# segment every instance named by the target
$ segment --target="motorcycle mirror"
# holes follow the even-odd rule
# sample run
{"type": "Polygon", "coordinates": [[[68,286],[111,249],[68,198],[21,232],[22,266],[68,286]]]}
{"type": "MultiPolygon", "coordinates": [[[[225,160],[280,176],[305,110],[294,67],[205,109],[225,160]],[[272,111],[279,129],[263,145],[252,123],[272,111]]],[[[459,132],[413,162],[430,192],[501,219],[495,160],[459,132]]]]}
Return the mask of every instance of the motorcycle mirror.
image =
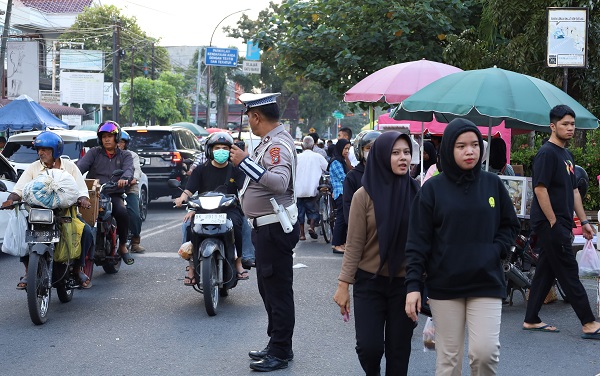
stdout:
{"type": "Polygon", "coordinates": [[[171,188],[179,188],[181,184],[181,182],[175,179],[169,179],[168,182],[168,186],[171,188]]]}

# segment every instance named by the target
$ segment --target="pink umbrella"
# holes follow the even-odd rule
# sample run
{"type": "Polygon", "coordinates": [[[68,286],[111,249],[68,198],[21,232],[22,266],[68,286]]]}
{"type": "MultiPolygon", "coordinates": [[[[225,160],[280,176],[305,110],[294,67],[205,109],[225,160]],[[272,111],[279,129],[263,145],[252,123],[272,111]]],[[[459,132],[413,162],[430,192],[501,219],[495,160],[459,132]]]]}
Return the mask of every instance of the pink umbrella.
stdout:
{"type": "Polygon", "coordinates": [[[462,71],[461,69],[445,64],[422,59],[422,60],[407,62],[386,67],[373,73],[362,80],[345,93],[344,98],[344,102],[366,102],[370,103],[381,102],[385,102],[389,104],[397,104],[424,87],[440,78],[450,74],[462,71]]]}

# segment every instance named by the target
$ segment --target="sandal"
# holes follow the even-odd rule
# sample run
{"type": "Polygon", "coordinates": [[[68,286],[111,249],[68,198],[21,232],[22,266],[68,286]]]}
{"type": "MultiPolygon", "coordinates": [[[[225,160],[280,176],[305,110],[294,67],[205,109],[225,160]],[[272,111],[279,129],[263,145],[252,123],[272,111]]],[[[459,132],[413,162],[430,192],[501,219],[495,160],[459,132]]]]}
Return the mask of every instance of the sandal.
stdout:
{"type": "Polygon", "coordinates": [[[314,229],[310,228],[309,227],[308,232],[309,234],[312,239],[317,239],[318,237],[318,236],[314,229]]]}
{"type": "Polygon", "coordinates": [[[80,270],[77,274],[79,285],[82,289],[88,289],[92,287],[92,283],[90,278],[82,271],[80,270]]]}
{"type": "Polygon", "coordinates": [[[124,252],[126,253],[121,253],[121,257],[123,261],[126,265],[133,265],[135,260],[134,259],[129,252],[124,252]]]}
{"type": "Polygon", "coordinates": [[[248,280],[249,278],[248,271],[246,270],[244,270],[240,272],[237,272],[237,279],[240,280],[248,280]]]}
{"type": "Polygon", "coordinates": [[[27,286],[27,276],[25,275],[21,277],[20,276],[20,280],[18,284],[17,285],[16,289],[21,290],[25,290],[27,286]]]}
{"type": "MultiPolygon", "coordinates": [[[[195,277],[196,276],[192,277],[186,275],[184,278],[184,285],[187,286],[193,286],[197,284],[195,277]]],[[[190,265],[186,266],[186,271],[190,271],[190,265]]]]}

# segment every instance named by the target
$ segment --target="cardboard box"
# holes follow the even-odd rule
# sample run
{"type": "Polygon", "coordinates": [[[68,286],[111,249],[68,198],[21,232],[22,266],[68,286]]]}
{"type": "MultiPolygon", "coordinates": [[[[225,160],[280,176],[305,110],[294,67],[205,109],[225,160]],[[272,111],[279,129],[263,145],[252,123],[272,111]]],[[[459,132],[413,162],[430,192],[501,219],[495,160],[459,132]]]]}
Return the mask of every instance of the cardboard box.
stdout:
{"type": "Polygon", "coordinates": [[[512,165],[512,167],[514,171],[516,176],[524,176],[524,170],[523,165],[512,165]]]}
{"type": "Polygon", "coordinates": [[[91,209],[78,208],[83,218],[90,226],[94,227],[98,216],[99,206],[99,196],[100,184],[98,179],[85,179],[86,184],[88,188],[88,192],[90,200],[91,205],[91,209]]]}

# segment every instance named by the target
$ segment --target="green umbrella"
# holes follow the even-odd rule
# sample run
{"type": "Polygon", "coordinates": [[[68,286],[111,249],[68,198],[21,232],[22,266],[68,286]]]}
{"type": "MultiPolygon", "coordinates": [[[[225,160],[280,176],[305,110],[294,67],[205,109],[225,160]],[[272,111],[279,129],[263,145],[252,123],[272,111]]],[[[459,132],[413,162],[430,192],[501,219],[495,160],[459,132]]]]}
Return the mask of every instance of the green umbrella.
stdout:
{"type": "Polygon", "coordinates": [[[202,127],[193,123],[185,122],[179,122],[177,123],[171,124],[171,126],[180,127],[182,127],[190,130],[196,137],[200,137],[200,136],[204,137],[209,135],[209,133],[202,127]]]}
{"type": "Polygon", "coordinates": [[[408,120],[431,121],[434,114],[438,121],[446,123],[457,117],[467,118],[477,124],[499,125],[504,119],[506,127],[549,132],[549,112],[555,105],[564,104],[572,108],[576,115],[576,129],[597,129],[598,119],[569,95],[550,83],[530,76],[493,67],[486,69],[459,72],[440,78],[417,92],[405,100],[392,113],[391,117],[397,120],[408,120]]]}

